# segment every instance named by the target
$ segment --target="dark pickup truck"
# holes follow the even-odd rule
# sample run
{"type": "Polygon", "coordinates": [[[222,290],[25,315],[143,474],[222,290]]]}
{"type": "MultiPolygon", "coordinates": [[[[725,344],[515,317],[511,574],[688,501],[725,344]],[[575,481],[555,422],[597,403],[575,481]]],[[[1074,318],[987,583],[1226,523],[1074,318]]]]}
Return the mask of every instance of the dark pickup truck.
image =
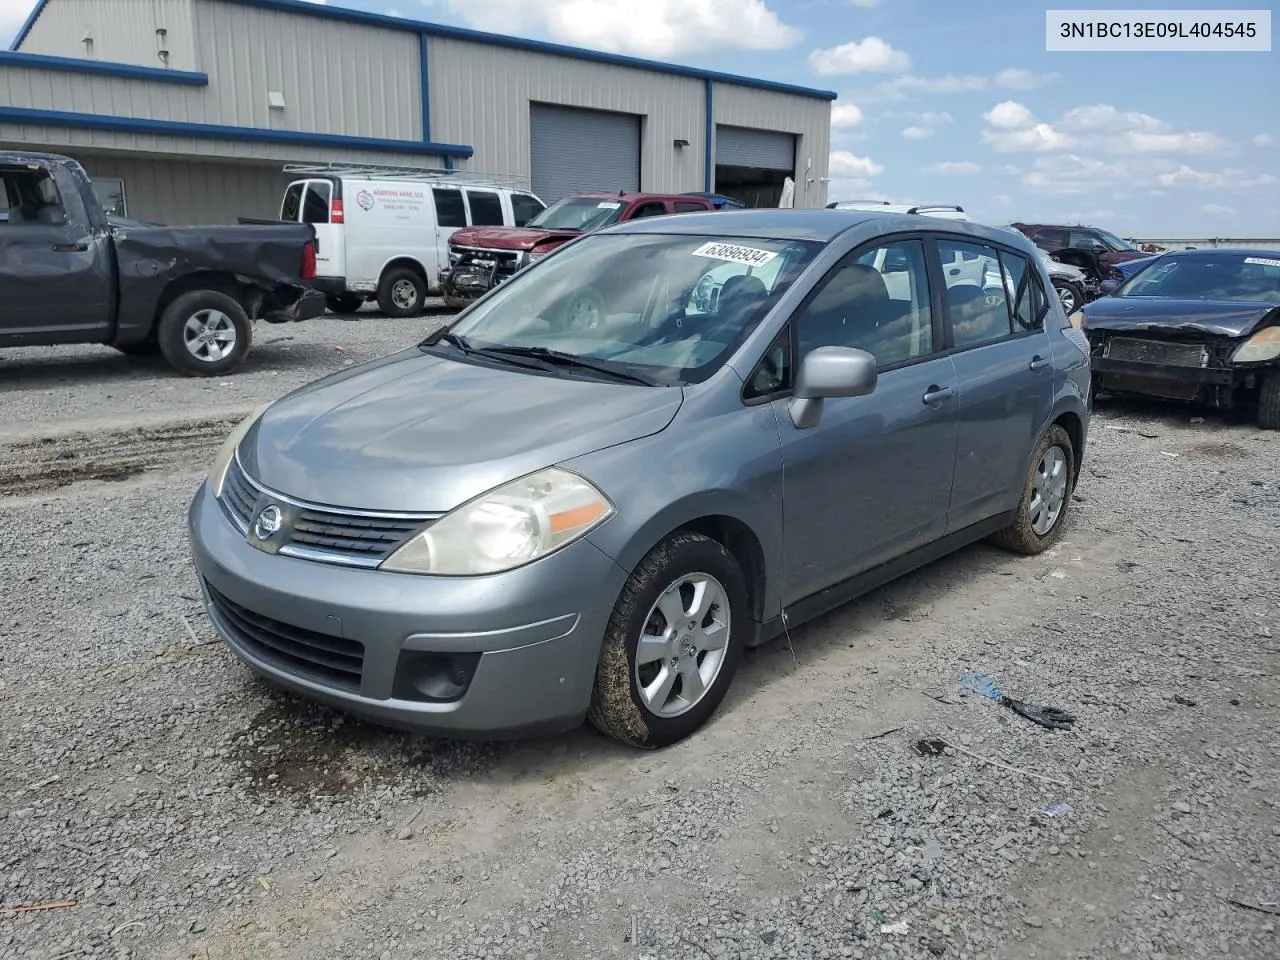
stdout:
{"type": "Polygon", "coordinates": [[[75,160],[59,155],[0,152],[0,347],[103,342],[127,354],[161,353],[172,366],[188,375],[229,374],[241,364],[250,348],[252,319],[278,323],[309,319],[324,312],[324,296],[308,283],[315,275],[316,242],[313,229],[307,224],[170,227],[110,219],[99,204],[86,172],[75,160]]]}

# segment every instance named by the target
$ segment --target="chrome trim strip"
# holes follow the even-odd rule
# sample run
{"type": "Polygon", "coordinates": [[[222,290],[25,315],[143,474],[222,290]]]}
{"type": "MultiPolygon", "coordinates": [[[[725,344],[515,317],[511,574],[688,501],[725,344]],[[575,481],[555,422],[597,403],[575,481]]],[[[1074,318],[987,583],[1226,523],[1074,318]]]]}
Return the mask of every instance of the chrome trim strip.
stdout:
{"type": "Polygon", "coordinates": [[[376,569],[386,557],[378,558],[358,556],[290,543],[280,547],[277,554],[300,559],[366,569],[376,569]]]}

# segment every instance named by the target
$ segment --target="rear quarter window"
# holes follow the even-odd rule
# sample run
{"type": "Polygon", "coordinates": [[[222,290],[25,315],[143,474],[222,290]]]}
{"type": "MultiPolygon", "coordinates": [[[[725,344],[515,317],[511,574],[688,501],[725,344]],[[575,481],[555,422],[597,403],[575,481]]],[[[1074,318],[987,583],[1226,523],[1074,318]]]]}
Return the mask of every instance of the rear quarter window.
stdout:
{"type": "Polygon", "coordinates": [[[437,187],[432,190],[437,219],[437,224],[441,227],[454,228],[467,226],[466,212],[461,191],[457,189],[441,188],[437,187]]]}

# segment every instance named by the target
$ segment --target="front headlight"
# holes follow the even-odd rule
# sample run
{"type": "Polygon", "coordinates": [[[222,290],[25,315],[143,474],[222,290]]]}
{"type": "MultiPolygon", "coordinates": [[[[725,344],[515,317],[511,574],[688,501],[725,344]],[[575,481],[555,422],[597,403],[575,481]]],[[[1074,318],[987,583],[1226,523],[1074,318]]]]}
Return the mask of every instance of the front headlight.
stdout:
{"type": "Polygon", "coordinates": [[[1272,326],[1264,329],[1256,333],[1235,351],[1231,358],[1233,363],[1253,363],[1273,360],[1280,356],[1280,326],[1272,326]]]}
{"type": "Polygon", "coordinates": [[[613,515],[614,507],[596,487],[578,475],[559,468],[549,468],[507,483],[457,508],[402,545],[382,563],[379,569],[404,573],[458,576],[503,572],[536,560],[582,537],[613,515]]]}
{"type": "Polygon", "coordinates": [[[1077,329],[1082,329],[1084,314],[1082,310],[1076,310],[1068,318],[1071,326],[1077,329]]]}
{"type": "Polygon", "coordinates": [[[267,403],[259,407],[237,425],[226,438],[217,453],[209,471],[208,476],[212,491],[215,498],[221,497],[227,471],[239,444],[249,430],[271,404],[267,403]]]}

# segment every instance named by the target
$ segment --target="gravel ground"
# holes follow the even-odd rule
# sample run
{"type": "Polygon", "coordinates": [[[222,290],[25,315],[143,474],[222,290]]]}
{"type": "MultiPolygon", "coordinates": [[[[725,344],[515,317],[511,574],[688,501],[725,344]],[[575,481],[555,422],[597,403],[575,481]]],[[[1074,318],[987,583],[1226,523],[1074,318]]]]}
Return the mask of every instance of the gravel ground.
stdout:
{"type": "MultiPolygon", "coordinates": [[[[1056,551],[1027,560],[982,545],[945,559],[751,654],[714,722],[694,739],[659,753],[634,753],[585,729],[560,738],[510,744],[449,743],[380,730],[274,691],[253,679],[215,639],[200,610],[185,541],[184,510],[217,437],[176,432],[181,454],[109,479],[26,476],[0,507],[0,958],[316,958],[823,958],[1276,958],[1280,894],[1280,778],[1273,743],[1278,717],[1280,436],[1187,409],[1113,403],[1100,406],[1070,527],[1056,551]],[[1073,729],[1049,731],[961,685],[968,671],[981,670],[1012,696],[1074,713],[1073,729]],[[74,906],[6,916],[3,908],[65,901],[74,906]]],[[[154,389],[167,375],[88,376],[91,351],[70,351],[19,366],[40,417],[168,408],[154,389]]],[[[258,402],[328,368],[335,342],[363,360],[413,340],[389,321],[347,323],[335,319],[308,323],[293,348],[309,365],[250,368],[225,388],[258,402]]],[[[202,405],[178,379],[187,412],[202,405]]],[[[10,444],[7,462],[32,460],[10,444]]]]}

